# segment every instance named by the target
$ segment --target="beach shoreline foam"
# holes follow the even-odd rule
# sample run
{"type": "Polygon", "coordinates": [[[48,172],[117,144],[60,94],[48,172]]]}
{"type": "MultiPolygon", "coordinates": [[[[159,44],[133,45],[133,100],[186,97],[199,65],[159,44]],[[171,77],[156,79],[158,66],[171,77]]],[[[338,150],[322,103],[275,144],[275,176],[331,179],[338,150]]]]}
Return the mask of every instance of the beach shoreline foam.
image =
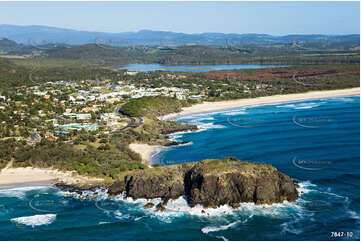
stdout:
{"type": "MultiPolygon", "coordinates": [[[[360,87],[347,89],[326,91],[318,91],[295,94],[279,95],[255,98],[216,102],[206,102],[189,107],[183,108],[181,112],[177,113],[173,113],[160,117],[161,120],[172,120],[183,116],[202,113],[225,110],[240,107],[245,107],[261,105],[268,105],[307,100],[327,98],[360,95],[360,87]]],[[[101,184],[104,180],[100,178],[94,178],[76,175],[69,171],[65,172],[50,168],[45,169],[29,167],[21,168],[6,167],[0,171],[0,186],[5,186],[17,184],[40,182],[55,183],[59,182],[71,185],[72,184],[101,184]]],[[[134,143],[129,145],[130,149],[140,154],[143,162],[151,167],[152,156],[161,150],[165,146],[158,145],[138,144],[134,143]]]]}
{"type": "Polygon", "coordinates": [[[359,87],[355,88],[334,90],[320,91],[315,91],[303,93],[281,95],[277,95],[254,98],[242,99],[225,101],[213,102],[205,102],[188,107],[183,108],[181,112],[168,114],[163,116],[157,117],[161,120],[174,120],[184,116],[203,113],[226,110],[230,109],[262,105],[271,105],[284,103],[317,99],[348,96],[353,96],[360,95],[360,88],[359,87]]]}
{"type": "Polygon", "coordinates": [[[158,150],[164,147],[165,146],[157,145],[141,144],[135,143],[133,143],[129,145],[129,148],[135,152],[140,154],[142,159],[142,162],[147,165],[149,166],[153,165],[151,163],[151,159],[154,154],[157,153],[158,150]]]}
{"type": "Polygon", "coordinates": [[[62,183],[70,185],[76,184],[93,185],[101,184],[105,181],[100,178],[81,176],[76,174],[70,171],[66,171],[66,172],[51,168],[43,168],[23,167],[15,168],[11,167],[7,167],[2,169],[0,173],[0,186],[6,186],[18,184],[33,183],[47,183],[51,184],[58,183],[62,183]]]}

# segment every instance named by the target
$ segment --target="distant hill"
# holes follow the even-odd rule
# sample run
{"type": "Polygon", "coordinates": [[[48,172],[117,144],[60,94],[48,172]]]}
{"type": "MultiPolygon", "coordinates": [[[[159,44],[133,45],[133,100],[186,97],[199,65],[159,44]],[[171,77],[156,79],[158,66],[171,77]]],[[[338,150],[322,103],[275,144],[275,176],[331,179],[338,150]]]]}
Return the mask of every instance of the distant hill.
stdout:
{"type": "Polygon", "coordinates": [[[54,60],[86,61],[105,66],[116,66],[128,64],[143,63],[155,63],[168,65],[199,64],[284,64],[288,65],[293,64],[308,64],[359,63],[359,51],[355,50],[325,50],[317,51],[288,48],[264,47],[253,48],[239,47],[232,48],[217,46],[204,46],[196,45],[190,46],[166,47],[152,46],[154,47],[114,47],[90,44],[78,45],[62,49],[46,51],[46,58],[54,60]]]}
{"type": "Polygon", "coordinates": [[[9,54],[13,54],[15,55],[20,53],[23,54],[28,54],[32,52],[35,48],[21,44],[19,44],[12,40],[10,40],[6,38],[0,38],[0,53],[9,54]]]}
{"type": "Polygon", "coordinates": [[[297,35],[275,36],[264,34],[235,34],[213,33],[190,34],[161,31],[143,30],[136,32],[108,33],[84,31],[44,26],[19,26],[2,24],[0,27],[0,37],[10,39],[22,44],[35,46],[42,45],[60,43],[71,45],[78,45],[94,43],[118,46],[137,46],[141,45],[156,46],[173,46],[192,45],[225,46],[230,47],[235,46],[258,47],[272,46],[277,47],[306,48],[330,49],[331,48],[343,49],[358,48],[360,41],[360,35],[356,34],[352,35],[297,35]]]}
{"type": "Polygon", "coordinates": [[[16,86],[21,84],[24,83],[24,80],[27,80],[28,74],[29,73],[27,69],[23,67],[15,65],[15,64],[7,59],[3,58],[0,57],[0,90],[7,87],[16,86]]]}

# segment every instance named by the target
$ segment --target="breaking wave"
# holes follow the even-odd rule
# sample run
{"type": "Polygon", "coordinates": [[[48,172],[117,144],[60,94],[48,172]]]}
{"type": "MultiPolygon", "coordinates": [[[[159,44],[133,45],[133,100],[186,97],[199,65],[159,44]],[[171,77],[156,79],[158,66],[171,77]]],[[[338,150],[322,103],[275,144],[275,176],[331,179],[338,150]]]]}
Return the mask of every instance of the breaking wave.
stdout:
{"type": "Polygon", "coordinates": [[[305,103],[288,104],[282,105],[278,105],[275,107],[280,108],[284,108],[301,109],[310,109],[321,106],[325,102],[307,102],[305,103]]]}
{"type": "Polygon", "coordinates": [[[240,222],[241,221],[236,221],[234,222],[233,222],[227,225],[219,226],[208,226],[204,228],[201,229],[202,232],[206,234],[211,233],[209,232],[214,232],[226,230],[235,226],[239,224],[240,222]]]}
{"type": "Polygon", "coordinates": [[[11,219],[12,222],[16,222],[15,223],[33,227],[37,226],[48,225],[54,222],[56,218],[56,214],[45,214],[43,215],[39,215],[20,217],[11,219]]]}
{"type": "Polygon", "coordinates": [[[35,190],[42,190],[40,191],[46,190],[53,187],[50,185],[41,185],[37,186],[10,186],[2,187],[0,190],[0,197],[15,197],[21,199],[25,199],[26,195],[26,193],[35,190]]]}

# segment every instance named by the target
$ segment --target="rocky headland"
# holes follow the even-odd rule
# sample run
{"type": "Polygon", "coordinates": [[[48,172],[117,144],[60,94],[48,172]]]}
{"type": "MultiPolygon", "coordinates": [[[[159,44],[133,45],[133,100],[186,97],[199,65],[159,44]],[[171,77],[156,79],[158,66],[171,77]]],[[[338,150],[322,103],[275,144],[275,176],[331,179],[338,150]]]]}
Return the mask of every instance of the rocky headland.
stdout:
{"type": "MultiPolygon", "coordinates": [[[[162,198],[164,203],[156,205],[158,210],[163,210],[166,204],[169,199],[176,199],[181,196],[186,196],[189,206],[192,207],[199,204],[206,208],[213,208],[226,204],[236,208],[242,202],[251,202],[257,204],[265,204],[280,203],[286,200],[290,202],[295,201],[299,195],[296,189],[297,185],[290,177],[280,172],[275,168],[269,165],[243,162],[234,158],[225,158],[220,160],[216,159],[206,160],[194,163],[188,163],[135,171],[125,173],[121,179],[111,185],[108,190],[109,195],[113,196],[124,193],[128,197],[135,199],[142,198],[150,199],[157,198],[162,198]]],[[[153,207],[149,203],[147,207],[153,207]]]]}

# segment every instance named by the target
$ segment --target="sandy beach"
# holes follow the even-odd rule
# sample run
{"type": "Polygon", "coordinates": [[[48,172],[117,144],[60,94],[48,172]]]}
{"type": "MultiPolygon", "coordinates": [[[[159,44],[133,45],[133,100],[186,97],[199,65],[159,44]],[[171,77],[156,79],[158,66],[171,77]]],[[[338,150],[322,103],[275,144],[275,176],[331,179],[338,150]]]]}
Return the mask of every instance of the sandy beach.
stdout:
{"type": "MultiPolygon", "coordinates": [[[[27,183],[36,183],[40,182],[51,183],[57,183],[61,182],[70,185],[74,184],[81,185],[83,184],[89,186],[94,185],[101,184],[105,181],[100,178],[95,178],[77,175],[75,172],[65,172],[50,168],[35,168],[31,167],[17,168],[12,168],[10,162],[8,166],[1,170],[0,175],[0,186],[4,186],[11,185],[27,183]]],[[[130,147],[132,150],[140,154],[144,163],[148,164],[152,155],[156,150],[158,148],[163,147],[158,145],[138,144],[131,144],[130,147]]]]}
{"type": "Polygon", "coordinates": [[[254,98],[215,102],[206,102],[188,107],[183,108],[181,112],[177,113],[173,113],[163,116],[159,117],[159,119],[164,120],[170,120],[175,119],[181,116],[200,113],[216,111],[234,108],[259,105],[274,104],[282,103],[287,102],[300,101],[312,99],[327,98],[333,97],[348,96],[360,95],[360,88],[359,87],[355,88],[345,89],[339,90],[319,91],[315,91],[304,93],[295,94],[279,95],[270,96],[254,98]]]}
{"type": "Polygon", "coordinates": [[[129,145],[129,148],[136,152],[140,154],[144,163],[150,165],[149,163],[152,156],[156,151],[157,149],[163,147],[159,145],[158,145],[138,144],[134,143],[133,143],[129,145]]]}
{"type": "MultiPolygon", "coordinates": [[[[189,107],[183,108],[181,112],[166,115],[158,118],[164,120],[174,119],[181,116],[199,113],[216,111],[240,107],[270,104],[274,104],[288,102],[324,98],[360,95],[360,88],[353,88],[349,89],[324,91],[319,91],[297,94],[279,95],[247,99],[217,102],[206,102],[189,107]]],[[[40,182],[47,182],[51,183],[62,182],[70,185],[73,184],[98,184],[103,182],[105,180],[98,178],[92,178],[78,175],[73,172],[65,172],[50,168],[48,169],[27,167],[23,168],[12,168],[10,162],[9,165],[0,171],[0,186],[25,183],[40,182]]],[[[129,148],[140,154],[144,163],[150,165],[150,160],[153,154],[163,146],[157,145],[139,144],[133,143],[128,146],[129,148]]]]}
{"type": "Polygon", "coordinates": [[[27,183],[45,182],[54,183],[62,182],[69,185],[74,184],[98,184],[103,182],[105,180],[98,178],[92,178],[73,174],[73,172],[63,172],[56,169],[50,169],[52,168],[46,169],[29,167],[21,168],[13,168],[9,166],[5,168],[0,172],[0,186],[27,183]]]}

